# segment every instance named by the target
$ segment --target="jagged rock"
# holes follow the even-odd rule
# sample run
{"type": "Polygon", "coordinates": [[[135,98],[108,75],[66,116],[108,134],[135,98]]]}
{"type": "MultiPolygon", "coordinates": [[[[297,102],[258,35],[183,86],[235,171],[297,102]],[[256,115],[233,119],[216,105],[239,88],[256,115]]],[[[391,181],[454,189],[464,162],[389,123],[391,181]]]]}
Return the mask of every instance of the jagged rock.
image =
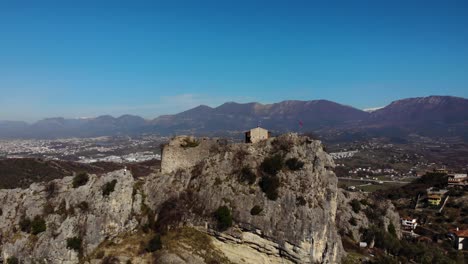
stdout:
{"type": "Polygon", "coordinates": [[[105,239],[114,237],[121,233],[134,231],[138,225],[135,214],[132,209],[133,197],[132,195],[134,180],[130,173],[123,170],[119,170],[101,176],[91,175],[87,184],[76,188],[72,188],[72,177],[66,177],[60,180],[53,181],[56,187],[53,197],[47,198],[46,190],[46,184],[33,184],[27,189],[0,190],[1,209],[3,213],[0,217],[0,228],[3,239],[0,251],[4,260],[11,256],[15,256],[25,263],[30,263],[34,261],[48,261],[48,263],[78,263],[78,253],[67,248],[66,239],[77,236],[83,239],[83,251],[85,255],[90,253],[105,239]],[[28,234],[20,231],[18,225],[21,218],[26,217],[31,219],[39,215],[46,219],[47,227],[46,231],[37,235],[28,234]],[[114,191],[107,197],[102,196],[102,185],[114,179],[118,180],[114,191]],[[49,212],[45,212],[45,207],[49,207],[49,212]]]}

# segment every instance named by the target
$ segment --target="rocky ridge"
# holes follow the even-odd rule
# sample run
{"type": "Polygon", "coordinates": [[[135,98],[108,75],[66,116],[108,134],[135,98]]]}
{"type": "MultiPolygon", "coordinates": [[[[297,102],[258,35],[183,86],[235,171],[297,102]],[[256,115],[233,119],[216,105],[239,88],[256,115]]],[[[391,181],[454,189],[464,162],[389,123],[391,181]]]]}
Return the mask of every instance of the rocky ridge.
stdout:
{"type": "Polygon", "coordinates": [[[292,134],[288,134],[254,144],[227,144],[222,140],[176,137],[164,148],[161,171],[137,180],[125,169],[101,175],[90,175],[88,181],[82,186],[73,186],[74,177],[67,177],[47,183],[36,183],[25,189],[0,190],[0,208],[1,256],[5,261],[13,256],[25,263],[101,263],[102,259],[112,257],[116,262],[149,263],[205,263],[216,257],[219,263],[339,263],[344,253],[335,223],[338,197],[337,179],[332,170],[334,163],[318,141],[292,134]],[[283,164],[274,177],[279,181],[275,197],[268,197],[261,186],[266,177],[264,161],[276,155],[281,158],[282,162],[290,160],[300,161],[303,165],[293,169],[283,164]],[[226,206],[232,212],[233,226],[221,230],[213,214],[220,206],[226,206]],[[187,234],[205,239],[210,248],[194,251],[200,245],[185,243],[185,247],[171,247],[171,237],[188,241],[187,234]],[[36,234],[31,234],[22,229],[22,220],[38,218],[45,220],[47,230],[36,234]],[[145,244],[153,234],[162,234],[162,249],[153,254],[145,249],[145,244]],[[71,238],[81,238],[81,248],[73,249],[66,241],[71,238]],[[115,179],[115,188],[105,196],[103,189],[115,179]],[[252,172],[250,180],[242,178],[242,172],[248,169],[252,172]],[[256,206],[262,210],[254,215],[252,209],[256,206]],[[212,255],[206,256],[207,250],[212,255]]]}

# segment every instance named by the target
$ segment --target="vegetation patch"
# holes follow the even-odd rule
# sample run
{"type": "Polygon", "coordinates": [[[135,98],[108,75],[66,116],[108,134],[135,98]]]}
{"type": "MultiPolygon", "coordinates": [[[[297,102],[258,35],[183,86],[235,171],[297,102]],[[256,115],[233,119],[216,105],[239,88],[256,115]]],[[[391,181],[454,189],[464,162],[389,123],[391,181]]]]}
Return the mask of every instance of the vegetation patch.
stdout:
{"type": "Polygon", "coordinates": [[[232,217],[231,210],[226,206],[220,206],[215,212],[215,217],[217,220],[218,224],[218,228],[222,231],[226,230],[230,227],[231,227],[233,222],[232,217]]]}
{"type": "Polygon", "coordinates": [[[115,179],[110,182],[107,182],[102,188],[102,192],[103,196],[108,196],[114,191],[117,180],[115,179]]]}
{"type": "Polygon", "coordinates": [[[269,175],[274,176],[282,169],[283,165],[283,159],[281,155],[277,154],[270,157],[265,158],[261,164],[260,167],[262,171],[263,172],[269,175]]]}
{"type": "Polygon", "coordinates": [[[250,185],[254,184],[256,180],[256,176],[254,172],[248,167],[244,167],[239,171],[238,176],[238,180],[242,183],[246,183],[250,185]]]}
{"type": "MultiPolygon", "coordinates": [[[[162,243],[164,245],[164,249],[176,254],[181,251],[188,251],[191,255],[195,255],[201,257],[205,263],[222,263],[229,264],[231,263],[225,256],[222,252],[215,248],[215,247],[210,236],[193,228],[187,227],[182,227],[170,231],[165,235],[161,237],[162,243]]],[[[158,256],[156,252],[156,263],[160,263],[159,262],[158,256]]]]}
{"type": "Polygon", "coordinates": [[[395,227],[393,223],[391,221],[388,226],[388,233],[391,235],[395,237],[397,237],[397,235],[395,227]]]}
{"type": "Polygon", "coordinates": [[[203,206],[198,202],[198,198],[193,192],[188,191],[183,193],[178,197],[171,198],[167,200],[157,209],[158,217],[156,223],[152,226],[156,232],[163,235],[171,228],[177,226],[183,221],[184,217],[187,213],[193,213],[197,215],[203,215],[203,206]]]}
{"type": "Polygon", "coordinates": [[[285,164],[288,168],[289,170],[296,171],[302,169],[304,165],[304,162],[303,162],[298,159],[294,157],[295,158],[291,158],[287,160],[286,160],[285,164]]]}
{"type": "Polygon", "coordinates": [[[8,258],[6,263],[9,264],[19,264],[19,261],[17,257],[11,256],[13,257],[10,257],[8,258]]]}
{"type": "MultiPolygon", "coordinates": [[[[152,253],[148,253],[146,250],[147,244],[148,246],[150,240],[154,237],[154,233],[146,234],[140,231],[134,233],[124,233],[120,234],[118,238],[113,240],[105,240],[93,251],[95,252],[90,253],[88,259],[101,259],[100,264],[115,258],[111,256],[125,256],[134,260],[138,260],[134,263],[155,263],[151,261],[152,257],[152,253]]],[[[111,263],[127,263],[125,262],[108,262],[111,263]]]]}
{"type": "Polygon", "coordinates": [[[36,235],[40,233],[45,232],[47,228],[46,223],[46,221],[42,218],[38,216],[36,216],[31,223],[31,234],[36,235]]]}
{"type": "Polygon", "coordinates": [[[149,240],[149,241],[145,249],[148,252],[154,252],[163,248],[162,247],[161,237],[159,234],[155,234],[153,238],[149,240]]]}
{"type": "Polygon", "coordinates": [[[73,184],[73,188],[77,188],[84,185],[89,181],[89,177],[87,173],[83,172],[81,172],[77,174],[76,173],[75,178],[74,176],[72,184],[73,184]]]}
{"type": "Polygon", "coordinates": [[[200,142],[197,140],[193,139],[186,137],[188,138],[184,138],[184,139],[180,146],[185,149],[189,148],[193,148],[199,146],[200,142]]]}
{"type": "Polygon", "coordinates": [[[359,213],[361,209],[361,205],[360,201],[356,200],[358,199],[355,199],[351,200],[350,204],[352,208],[352,209],[355,213],[359,213]]]}
{"type": "Polygon", "coordinates": [[[251,210],[251,212],[250,210],[251,215],[258,215],[263,211],[262,207],[261,207],[257,205],[255,205],[251,210]]]}
{"type": "Polygon", "coordinates": [[[25,217],[21,218],[19,222],[20,230],[26,233],[31,233],[29,234],[37,235],[43,232],[47,229],[46,223],[44,219],[37,215],[32,221],[29,218],[25,217]]]}
{"type": "Polygon", "coordinates": [[[266,194],[267,198],[271,200],[275,200],[277,199],[279,195],[278,193],[278,189],[280,185],[280,181],[278,177],[276,176],[269,176],[267,175],[262,177],[260,182],[259,183],[261,190],[266,194]]]}
{"type": "Polygon", "coordinates": [[[403,198],[410,199],[418,196],[418,194],[425,194],[427,189],[431,187],[442,188],[446,187],[448,179],[447,175],[443,173],[437,173],[429,172],[424,175],[418,178],[412,182],[406,185],[395,188],[379,191],[376,194],[382,197],[392,200],[397,200],[403,198]]]}
{"type": "Polygon", "coordinates": [[[277,137],[271,142],[274,152],[281,152],[286,153],[290,152],[290,151],[294,145],[294,142],[285,137],[277,137]]]}
{"type": "Polygon", "coordinates": [[[217,186],[222,184],[222,180],[218,177],[216,177],[215,180],[214,185],[217,186]]]}
{"type": "Polygon", "coordinates": [[[82,247],[82,241],[81,237],[74,237],[70,238],[67,238],[67,248],[75,251],[80,252],[82,247]]]}

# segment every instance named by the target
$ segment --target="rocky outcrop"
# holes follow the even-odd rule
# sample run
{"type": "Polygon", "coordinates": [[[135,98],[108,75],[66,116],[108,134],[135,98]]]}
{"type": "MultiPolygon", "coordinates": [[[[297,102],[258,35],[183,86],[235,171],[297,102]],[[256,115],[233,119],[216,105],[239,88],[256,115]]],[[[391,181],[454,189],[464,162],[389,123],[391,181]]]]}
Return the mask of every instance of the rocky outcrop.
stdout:
{"type": "Polygon", "coordinates": [[[342,235],[347,235],[357,242],[360,241],[362,235],[362,231],[372,226],[380,227],[384,230],[388,230],[389,225],[391,224],[395,227],[396,235],[400,238],[402,234],[401,230],[400,217],[393,204],[389,200],[378,199],[370,194],[340,190],[338,196],[338,208],[336,222],[337,227],[339,227],[339,233],[342,235]],[[355,212],[351,205],[353,200],[358,201],[360,205],[360,209],[355,212]]]}
{"type": "MultiPolygon", "coordinates": [[[[43,261],[50,263],[78,263],[78,261],[94,263],[98,255],[105,255],[116,245],[134,242],[139,238],[148,240],[145,235],[136,235],[146,229],[164,234],[181,226],[191,226],[211,237],[210,243],[218,255],[232,263],[338,263],[344,253],[335,223],[338,198],[337,179],[332,170],[334,166],[332,159],[324,152],[320,142],[293,133],[252,144],[227,144],[223,141],[177,137],[164,147],[161,171],[136,181],[128,171],[121,170],[99,176],[91,175],[87,184],[73,189],[71,177],[53,181],[55,188],[51,191],[50,183],[34,184],[27,189],[0,190],[1,212],[0,216],[1,246],[0,250],[4,260],[13,255],[25,263],[43,261]],[[267,176],[262,161],[276,155],[281,159],[282,167],[274,174],[279,184],[275,190],[277,197],[267,197],[261,186],[267,176]],[[20,230],[20,220],[26,218],[32,219],[38,215],[44,219],[47,225],[47,230],[38,234],[31,234],[20,230]],[[212,214],[221,206],[227,206],[232,213],[233,226],[222,231],[212,214]],[[67,246],[67,238],[77,237],[82,239],[82,250],[74,250],[67,246]],[[115,190],[107,196],[103,194],[103,185],[116,180],[115,190]],[[301,166],[287,166],[282,163],[289,160],[297,161],[301,166]],[[250,212],[254,206],[261,210],[257,213],[250,212]],[[247,170],[251,172],[246,179],[244,174],[247,170]],[[136,237],[130,241],[124,238],[136,237]]],[[[188,259],[191,247],[184,248],[179,254],[166,248],[163,243],[163,250],[156,254],[161,264],[174,259],[175,263],[202,263],[204,258],[194,257],[193,262],[188,259]]],[[[127,253],[120,260],[136,259],[149,254],[144,249],[134,252],[135,259],[127,253]]],[[[113,250],[116,259],[122,251],[113,250]]]]}
{"type": "Polygon", "coordinates": [[[173,171],[171,176],[163,175],[147,182],[145,193],[148,193],[148,202],[153,210],[160,211],[162,202],[170,198],[181,199],[185,206],[176,210],[187,212],[182,218],[187,222],[213,230],[216,226],[211,215],[219,206],[225,205],[232,209],[235,224],[242,231],[231,235],[229,241],[238,241],[235,243],[250,244],[260,252],[269,255],[284,258],[296,263],[337,263],[342,253],[341,243],[336,231],[335,221],[337,202],[337,180],[331,169],[334,165],[332,160],[323,150],[320,142],[292,134],[287,134],[275,139],[271,139],[254,144],[233,144],[219,147],[210,140],[200,141],[198,146],[192,149],[185,149],[181,146],[185,139],[181,137],[176,139],[164,148],[163,161],[167,153],[177,153],[181,160],[191,159],[184,155],[191,157],[198,148],[198,153],[208,153],[198,156],[199,163],[187,169],[181,168],[168,170],[163,163],[162,171],[173,171]],[[304,162],[303,168],[296,171],[284,169],[279,172],[280,185],[278,199],[274,201],[268,199],[258,185],[260,173],[259,168],[264,159],[276,154],[282,154],[284,160],[295,158],[304,162]],[[240,168],[250,168],[258,175],[254,184],[240,183],[238,175],[240,168]],[[256,205],[262,208],[260,215],[252,215],[250,211],[256,205]],[[252,241],[263,241],[256,245],[248,240],[258,236],[252,241]],[[150,192],[159,188],[158,194],[150,192]],[[190,192],[190,198],[182,197],[186,195],[190,192]],[[185,205],[191,201],[192,205],[185,205]]]}
{"type": "Polygon", "coordinates": [[[88,182],[84,185],[77,188],[72,187],[72,177],[68,177],[45,184],[33,184],[27,189],[0,190],[0,197],[1,204],[0,227],[2,240],[1,251],[3,260],[13,256],[18,258],[23,263],[31,263],[45,260],[49,263],[78,263],[80,254],[88,256],[102,242],[107,239],[111,239],[119,234],[134,230],[138,227],[137,214],[134,209],[134,202],[139,202],[133,195],[133,188],[134,180],[131,174],[123,169],[101,176],[91,175],[88,182]],[[47,230],[36,235],[21,231],[20,222],[25,219],[34,219],[37,215],[46,221],[47,230]],[[67,238],[80,237],[83,246],[81,252],[67,248],[67,238]],[[102,192],[102,186],[115,179],[117,182],[114,191],[104,198],[102,192]]]}

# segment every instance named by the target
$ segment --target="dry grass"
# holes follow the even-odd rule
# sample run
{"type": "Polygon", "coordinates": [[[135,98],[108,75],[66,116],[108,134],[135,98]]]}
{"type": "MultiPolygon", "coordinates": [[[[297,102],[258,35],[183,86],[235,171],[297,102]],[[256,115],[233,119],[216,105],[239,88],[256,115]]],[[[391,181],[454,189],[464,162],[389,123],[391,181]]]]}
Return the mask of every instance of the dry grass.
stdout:
{"type": "Polygon", "coordinates": [[[172,230],[162,237],[163,248],[167,250],[172,253],[176,254],[181,251],[185,251],[195,255],[197,255],[204,259],[206,263],[231,263],[224,255],[223,253],[214,247],[211,238],[206,234],[193,228],[187,227],[183,227],[178,229],[172,230]]]}
{"type": "MultiPolygon", "coordinates": [[[[115,256],[124,257],[132,259],[136,258],[140,260],[145,260],[150,261],[152,258],[152,254],[146,253],[144,252],[144,248],[148,243],[148,241],[152,238],[154,234],[150,233],[146,234],[140,231],[136,233],[130,234],[124,234],[120,236],[112,241],[107,240],[101,243],[94,251],[90,256],[89,259],[100,259],[102,256],[102,252],[104,252],[104,256],[115,256]]],[[[152,263],[150,262],[143,262],[146,263],[152,263]]]]}

